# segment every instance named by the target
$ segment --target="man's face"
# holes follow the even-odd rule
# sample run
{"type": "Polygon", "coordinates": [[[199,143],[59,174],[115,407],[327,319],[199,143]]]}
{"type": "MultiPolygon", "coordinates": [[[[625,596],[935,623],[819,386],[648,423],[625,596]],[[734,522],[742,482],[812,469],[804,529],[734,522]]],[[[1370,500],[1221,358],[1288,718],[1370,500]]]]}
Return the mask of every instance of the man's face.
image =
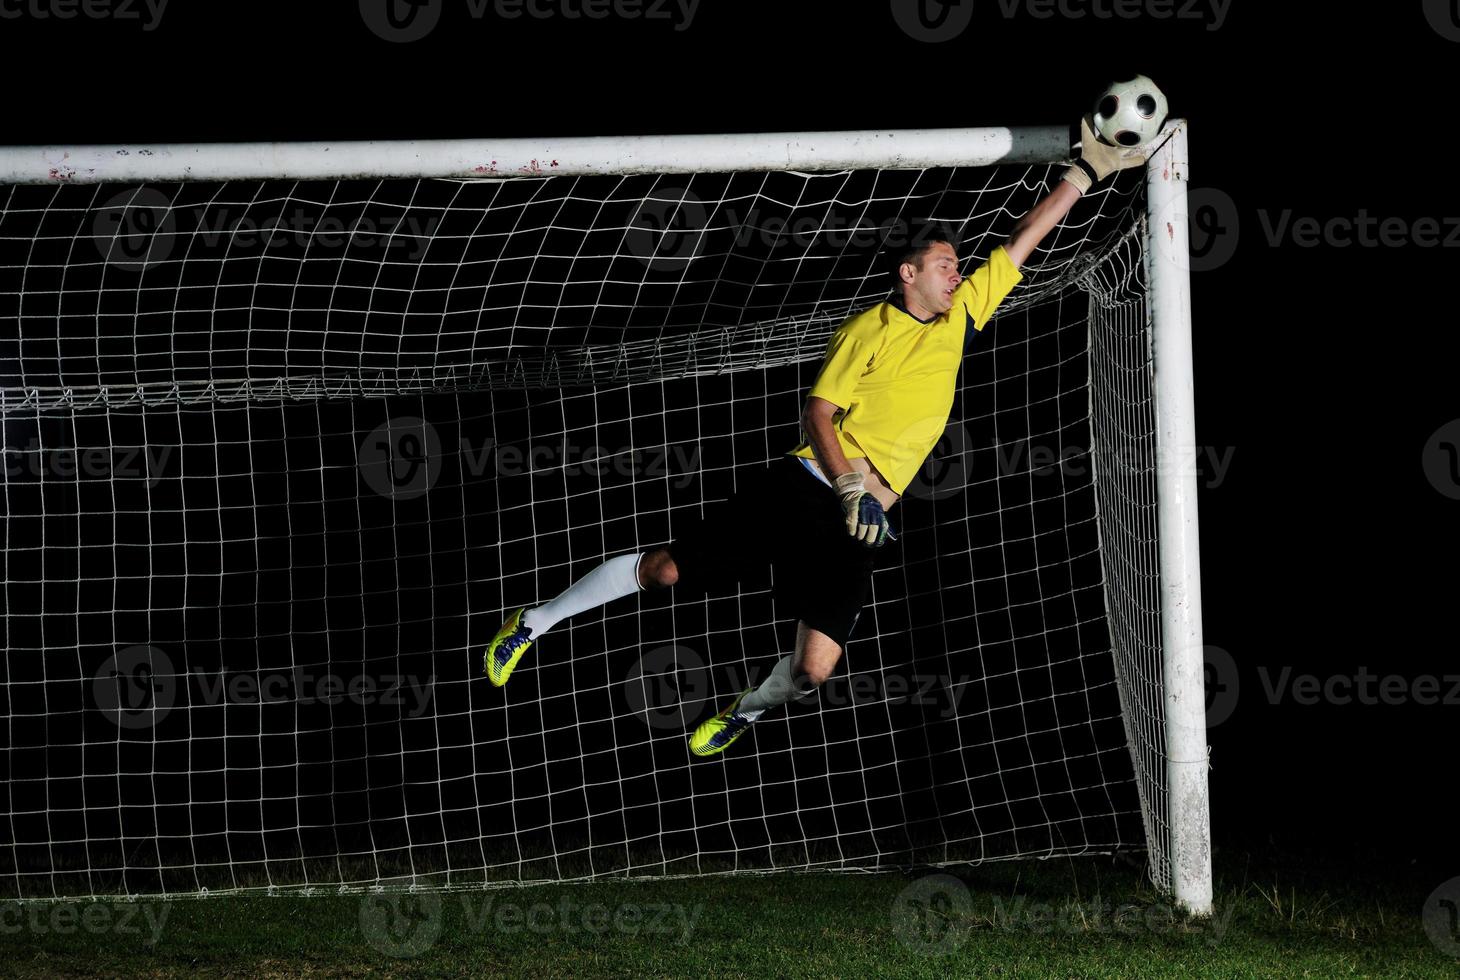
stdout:
{"type": "Polygon", "coordinates": [[[904,287],[904,299],[907,309],[920,319],[945,313],[952,307],[952,291],[962,282],[958,270],[958,260],[954,249],[947,243],[938,242],[933,244],[923,255],[921,268],[905,262],[901,270],[904,287]]]}

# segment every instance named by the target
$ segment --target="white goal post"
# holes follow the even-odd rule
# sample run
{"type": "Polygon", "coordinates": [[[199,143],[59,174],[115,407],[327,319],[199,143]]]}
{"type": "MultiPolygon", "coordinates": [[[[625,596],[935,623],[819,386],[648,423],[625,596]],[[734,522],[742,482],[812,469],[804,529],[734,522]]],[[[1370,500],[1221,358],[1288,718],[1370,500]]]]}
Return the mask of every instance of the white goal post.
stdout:
{"type": "Polygon", "coordinates": [[[1149,310],[1158,422],[1158,498],[1162,592],[1162,637],[1165,692],[1169,821],[1171,829],[1173,892],[1179,902],[1197,914],[1211,914],[1212,896],[1205,704],[1205,675],[1202,626],[1196,472],[1192,456],[1196,447],[1189,268],[1187,126],[1177,125],[1147,165],[1149,310]]]}
{"type": "MultiPolygon", "coordinates": [[[[642,282],[624,282],[617,263],[635,218],[595,218],[618,245],[555,245],[572,209],[607,215],[634,175],[683,175],[670,200],[693,200],[728,241],[737,212],[775,211],[781,217],[816,205],[815,181],[836,173],[870,172],[855,194],[828,198],[862,215],[885,203],[902,221],[904,215],[950,216],[981,256],[1038,194],[1048,191],[1071,152],[1070,130],[1062,126],[517,140],[0,148],[0,359],[12,360],[0,383],[5,428],[7,529],[56,511],[59,490],[25,440],[63,418],[74,447],[85,441],[74,433],[97,416],[141,425],[136,444],[153,439],[146,427],[159,406],[173,406],[179,446],[198,405],[347,402],[350,418],[342,423],[357,443],[372,425],[356,419],[355,406],[367,395],[456,398],[456,414],[474,391],[504,393],[472,419],[491,427],[493,415],[518,413],[537,439],[621,427],[635,446],[645,419],[660,422],[659,448],[678,438],[667,433],[676,398],[699,398],[735,412],[772,397],[780,408],[792,403],[840,316],[877,294],[875,260],[848,271],[852,249],[818,232],[781,266],[771,261],[784,236],[776,231],[765,255],[742,258],[700,236],[687,254],[648,257],[642,282]],[[179,185],[157,213],[180,207],[188,187],[214,188],[194,196],[200,210],[225,200],[253,208],[262,199],[360,215],[387,198],[400,214],[430,207],[440,222],[420,234],[426,255],[408,275],[396,254],[366,261],[349,254],[323,269],[335,282],[315,281],[317,222],[296,252],[251,257],[252,282],[235,281],[242,261],[206,241],[206,227],[150,252],[146,243],[124,263],[104,251],[77,258],[127,193],[154,185],[179,185]],[[583,320],[548,308],[539,322],[491,306],[492,289],[516,275],[522,303],[536,302],[545,282],[599,263],[596,294],[585,281],[562,287],[561,310],[581,305],[583,320]],[[707,319],[686,327],[674,320],[678,296],[707,310],[745,304],[748,321],[707,319]],[[655,326],[628,339],[603,343],[592,317],[619,316],[627,326],[648,310],[655,326]],[[565,387],[555,403],[517,405],[514,392],[565,387]],[[127,357],[116,357],[107,342],[116,324],[132,324],[127,357]],[[971,176],[955,188],[950,181],[929,191],[919,175],[954,171],[971,176]],[[804,301],[798,292],[823,278],[834,286],[804,301]],[[519,255],[514,244],[541,239],[540,252],[519,255]],[[497,249],[489,260],[474,251],[489,239],[497,249]],[[176,296],[173,317],[152,303],[176,296]],[[539,221],[533,209],[549,200],[552,212],[539,221]],[[432,249],[447,248],[447,258],[432,261],[432,249]],[[555,347],[553,337],[584,337],[555,347]]],[[[926,657],[927,639],[903,640],[897,609],[920,609],[959,588],[1004,588],[1018,576],[1013,557],[1031,547],[1037,606],[1043,619],[1027,627],[1011,585],[1005,619],[1009,633],[959,649],[975,660],[984,645],[1017,648],[947,682],[988,698],[938,721],[940,737],[951,732],[966,801],[940,810],[936,828],[908,822],[908,841],[931,835],[942,849],[923,863],[1106,852],[1127,844],[1118,833],[1088,829],[1108,816],[1090,812],[1088,800],[1114,798],[1133,782],[1153,882],[1196,916],[1212,910],[1190,295],[1187,251],[1187,123],[1168,121],[1141,184],[1121,194],[1099,186],[1090,193],[1100,220],[1109,219],[1109,234],[1093,215],[1045,245],[1031,260],[1026,293],[1015,293],[984,334],[1018,336],[979,382],[960,380],[967,424],[962,431],[979,433],[981,421],[1022,418],[1030,445],[1041,433],[1063,444],[1087,430],[1091,478],[1046,500],[1009,501],[1009,487],[1033,483],[1038,465],[987,479],[987,508],[932,511],[926,562],[966,557],[969,580],[933,590],[932,600],[910,573],[897,573],[898,599],[873,603],[888,624],[860,628],[877,652],[878,671],[926,657]],[[1056,609],[1092,590],[1104,603],[1103,650],[1080,633],[1078,657],[1048,651],[1087,625],[1083,612],[1056,622],[1056,609]],[[1102,680],[1089,674],[1109,669],[1132,773],[1121,778],[1112,767],[1100,705],[1102,680]],[[1069,574],[1068,596],[1052,595],[1043,575],[1079,561],[1084,526],[1099,532],[1099,584],[1069,574]],[[1016,511],[1060,504],[1077,530],[1024,530],[1016,511]],[[1012,382],[1050,381],[1049,397],[1030,394],[1032,407],[1008,404],[1012,382]],[[1012,678],[1022,722],[1005,720],[994,696],[1012,678]],[[989,567],[978,528],[996,527],[999,573],[970,570],[989,567]],[[1080,318],[1054,329],[1033,325],[1041,311],[1080,318]],[[984,796],[995,783],[1006,786],[992,818],[984,796]],[[1069,556],[1052,561],[1038,549],[1057,539],[1069,556]],[[1021,725],[1012,762],[1005,724],[1021,725]],[[1088,522],[1077,515],[1087,489],[1095,512],[1088,522]],[[991,820],[997,829],[966,830],[961,820],[991,820]],[[1091,707],[1088,720],[1068,714],[1077,703],[1091,707]],[[1068,405],[1084,403],[1089,415],[1071,419],[1068,405]],[[1072,732],[1091,735],[1090,747],[1070,743],[1072,732]],[[1027,719],[1054,704],[1049,723],[1027,719]],[[1031,790],[1008,788],[1032,772],[1031,790]]],[[[97,674],[96,660],[114,665],[132,650],[163,657],[177,683],[168,690],[182,706],[201,673],[186,663],[191,604],[150,590],[137,606],[90,609],[56,602],[57,588],[83,590],[86,570],[42,573],[37,580],[21,564],[72,545],[11,536],[13,552],[3,576],[8,665],[0,679],[17,744],[8,746],[13,793],[0,803],[0,877],[9,896],[68,897],[77,894],[179,893],[296,885],[377,888],[406,880],[453,888],[505,878],[535,881],[654,871],[683,874],[717,870],[710,857],[725,858],[735,870],[884,867],[905,859],[884,841],[897,821],[885,818],[876,774],[896,776],[909,757],[907,723],[888,720],[886,733],[866,732],[866,707],[847,708],[846,726],[824,729],[827,744],[848,746],[854,761],[828,761],[816,776],[828,798],[804,802],[806,763],[786,752],[797,803],[787,812],[765,794],[744,823],[724,820],[734,841],[702,840],[698,815],[676,824],[687,792],[702,792],[688,761],[665,764],[664,749],[686,733],[654,730],[645,736],[645,767],[672,785],[626,790],[640,776],[618,771],[618,829],[604,830],[603,786],[588,774],[591,744],[573,750],[584,771],[564,785],[557,727],[542,722],[530,762],[513,756],[525,743],[513,741],[514,708],[481,703],[484,695],[462,683],[434,680],[431,733],[391,742],[390,722],[371,710],[326,721],[299,715],[276,732],[263,709],[239,736],[236,710],[216,737],[227,753],[256,740],[256,814],[237,814],[236,783],[208,784],[209,705],[189,701],[182,763],[157,759],[146,774],[149,804],[132,803],[119,775],[114,797],[95,795],[99,778],[89,754],[98,738],[80,720],[98,705],[68,707],[56,684],[79,688],[97,674]],[[330,740],[328,761],[353,763],[359,751],[360,798],[373,808],[382,800],[379,746],[383,738],[401,760],[390,787],[401,814],[342,817],[335,827],[318,815],[334,807],[313,784],[315,769],[290,768],[290,749],[264,741],[285,735],[300,753],[314,753],[320,727],[351,727],[364,745],[330,740]],[[512,831],[491,839],[516,854],[505,859],[480,845],[457,819],[466,814],[528,825],[514,846],[512,831]],[[478,760],[481,745],[501,743],[510,763],[508,798],[482,801],[492,763],[478,760]],[[652,816],[657,860],[640,859],[628,799],[642,791],[652,816]],[[218,830],[207,851],[161,829],[174,811],[218,830]],[[848,828],[838,799],[848,772],[862,776],[857,803],[866,828],[848,828]],[[49,778],[78,792],[41,805],[21,792],[49,778]],[[93,644],[81,622],[94,612],[115,629],[93,644]],[[830,815],[837,829],[825,834],[806,828],[803,815],[830,815]],[[542,825],[522,800],[547,801],[542,825]],[[121,628],[140,609],[148,615],[146,628],[121,628]],[[390,820],[403,845],[369,821],[390,820]],[[560,858],[582,857],[589,869],[570,871],[560,858]],[[405,759],[419,760],[434,776],[407,771],[405,759]],[[281,791],[270,780],[286,771],[294,781],[281,791]],[[292,799],[294,809],[281,817],[273,804],[292,799]],[[58,776],[56,766],[76,763],[75,775],[58,776]],[[798,856],[786,859],[778,849],[794,843],[798,856]],[[436,795],[419,803],[421,783],[436,795]],[[176,612],[177,626],[154,627],[176,612]],[[458,797],[463,779],[476,795],[458,797]]],[[[518,492],[499,498],[525,508],[496,523],[501,546],[518,545],[546,568],[566,574],[567,562],[584,560],[578,531],[539,532],[523,501],[569,510],[587,501],[601,507],[604,522],[631,497],[629,488],[564,482],[549,500],[524,476],[518,492]]],[[[249,640],[255,674],[266,669],[270,637],[287,635],[257,622],[251,628],[226,627],[219,613],[215,665],[220,677],[239,644],[249,640]]],[[[573,628],[574,658],[600,657],[655,611],[573,628]]],[[[782,418],[716,433],[736,461],[776,452],[782,418]]],[[[480,644],[479,625],[428,630],[438,666],[444,650],[468,654],[480,644]]],[[[174,729],[148,724],[108,729],[119,760],[145,727],[154,752],[174,729]]],[[[428,539],[454,518],[390,516],[390,531],[416,531],[428,539]]],[[[243,537],[220,529],[218,578],[231,545],[252,544],[256,556],[270,535],[257,529],[243,537]]],[[[280,419],[277,443],[324,446],[325,435],[304,435],[299,419],[280,419]]],[[[491,580],[504,599],[546,599],[565,582],[534,580],[541,597],[515,594],[506,570],[491,580]]],[[[613,679],[568,680],[573,705],[615,686],[613,679]]],[[[197,495],[142,506],[164,524],[170,512],[197,509],[197,495]]],[[[930,745],[910,757],[930,771],[947,772],[943,749],[930,745]]],[[[77,525],[85,524],[84,476],[66,499],[77,525]]],[[[687,505],[674,491],[652,507],[655,520],[687,505]]],[[[246,472],[255,495],[276,474],[272,464],[246,472]]],[[[291,677],[314,661],[288,641],[291,677]]],[[[206,447],[218,451],[239,441],[214,426],[206,447]]],[[[818,731],[806,717],[790,728],[796,745],[818,731]]],[[[201,533],[194,520],[179,525],[182,549],[201,533]]],[[[629,712],[606,709],[615,741],[629,712]]],[[[150,529],[146,546],[159,552],[175,542],[150,529]]],[[[481,580],[475,571],[444,580],[465,590],[481,580]]],[[[359,652],[355,669],[376,671],[378,654],[359,652]]],[[[231,485],[218,465],[215,511],[231,485]]],[[[122,555],[124,530],[106,539],[113,555],[122,555]]],[[[346,499],[321,489],[321,512],[346,499]]],[[[405,652],[384,666],[406,676],[405,652]]],[[[630,539],[603,537],[601,547],[626,547],[630,539]]],[[[108,428],[107,446],[133,445],[108,428]]],[[[360,606],[368,605],[364,571],[359,571],[360,606]]],[[[420,622],[397,610],[395,628],[420,622]]],[[[368,637],[368,613],[350,633],[368,637]]],[[[734,775],[713,799],[729,801],[734,775]]],[[[101,477],[126,491],[126,474],[101,477]]],[[[630,193],[663,193],[658,181],[630,193]]],[[[947,491],[926,492],[927,501],[946,501],[947,491]]],[[[978,447],[953,448],[971,462],[978,447]]],[[[916,790],[942,801],[937,785],[916,790]]],[[[1119,817],[1122,804],[1097,803],[1119,817]]]]}
{"type": "Polygon", "coordinates": [[[0,183],[218,181],[252,179],[451,178],[608,174],[680,174],[708,172],[917,168],[1047,162],[1069,156],[1068,133],[1057,127],[1025,127],[724,135],[682,135],[603,138],[404,141],[398,142],[280,143],[0,148],[0,183]]]}

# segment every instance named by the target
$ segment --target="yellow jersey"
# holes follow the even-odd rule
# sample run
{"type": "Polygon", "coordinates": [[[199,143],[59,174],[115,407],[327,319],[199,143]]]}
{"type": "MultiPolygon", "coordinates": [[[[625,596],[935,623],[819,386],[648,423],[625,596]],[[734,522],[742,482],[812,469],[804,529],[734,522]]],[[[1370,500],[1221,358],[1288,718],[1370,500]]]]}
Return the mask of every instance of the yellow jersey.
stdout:
{"type": "MultiPolygon", "coordinates": [[[[979,332],[1022,275],[1001,245],[993,250],[987,261],[960,283],[953,293],[950,311],[923,322],[888,300],[848,319],[831,337],[824,360],[809,393],[839,407],[832,420],[838,442],[847,458],[867,458],[897,494],[902,493],[944,432],[952,405],[969,322],[979,332]]],[[[804,431],[800,445],[788,454],[814,460],[815,456],[804,431]]]]}

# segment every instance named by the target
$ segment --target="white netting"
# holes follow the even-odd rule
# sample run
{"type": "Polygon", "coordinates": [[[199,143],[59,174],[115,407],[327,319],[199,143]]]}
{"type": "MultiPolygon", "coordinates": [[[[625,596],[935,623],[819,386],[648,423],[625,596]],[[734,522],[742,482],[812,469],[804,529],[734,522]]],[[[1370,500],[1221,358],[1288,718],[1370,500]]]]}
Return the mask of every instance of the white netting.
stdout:
{"type": "Polygon", "coordinates": [[[815,702],[770,715],[722,762],[690,761],[687,731],[791,648],[793,624],[775,610],[770,574],[732,594],[682,602],[671,592],[626,599],[558,626],[500,691],[480,677],[480,652],[508,608],[549,598],[605,558],[669,540],[677,518],[730,491],[738,468],[765,463],[796,444],[799,407],[834,326],[887,294],[877,245],[933,219],[957,236],[969,272],[1058,177],[1057,166],[934,170],[4,188],[0,194],[0,403],[4,410],[4,802],[0,806],[0,873],[11,896],[145,893],[410,881],[445,887],[524,879],[900,864],[1100,852],[1151,842],[1155,880],[1165,883],[1159,643],[1146,344],[1136,174],[1085,198],[1025,266],[1025,279],[968,349],[949,432],[893,514],[902,540],[884,560],[843,664],[815,702]]]}

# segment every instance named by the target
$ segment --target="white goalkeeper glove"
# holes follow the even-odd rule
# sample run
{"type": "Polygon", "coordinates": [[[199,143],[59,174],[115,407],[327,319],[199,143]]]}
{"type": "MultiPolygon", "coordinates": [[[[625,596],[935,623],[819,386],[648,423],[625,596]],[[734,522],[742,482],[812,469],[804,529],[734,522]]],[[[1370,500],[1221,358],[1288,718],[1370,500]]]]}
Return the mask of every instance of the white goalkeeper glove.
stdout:
{"type": "Polygon", "coordinates": [[[1104,179],[1116,171],[1143,165],[1151,155],[1149,145],[1130,147],[1115,146],[1101,141],[1091,127],[1088,114],[1080,119],[1081,130],[1080,155],[1076,164],[1068,167],[1061,178],[1073,184],[1084,194],[1095,183],[1104,179]]]}
{"type": "Polygon", "coordinates": [[[836,478],[834,485],[841,501],[848,533],[868,547],[879,547],[886,543],[889,532],[889,524],[882,506],[876,497],[865,490],[865,479],[862,473],[855,470],[836,478]]]}

